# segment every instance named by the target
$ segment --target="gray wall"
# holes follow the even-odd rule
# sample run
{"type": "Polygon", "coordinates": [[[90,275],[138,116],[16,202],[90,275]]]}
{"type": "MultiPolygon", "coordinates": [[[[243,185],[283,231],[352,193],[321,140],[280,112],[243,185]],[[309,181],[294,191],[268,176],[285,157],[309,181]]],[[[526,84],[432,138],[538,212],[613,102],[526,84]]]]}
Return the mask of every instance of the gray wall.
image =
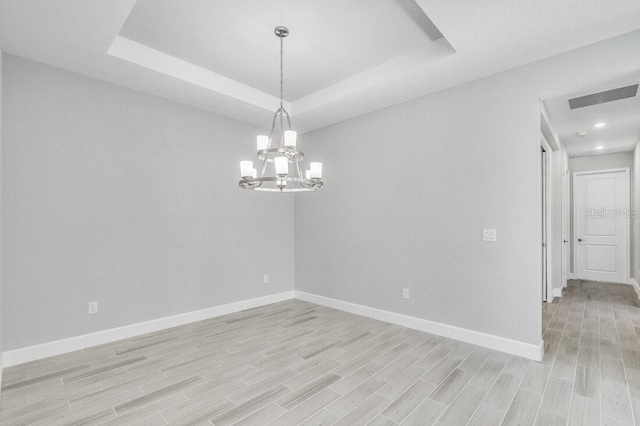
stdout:
{"type": "MultiPolygon", "coordinates": [[[[1,180],[2,136],[3,133],[2,128],[2,105],[4,101],[3,98],[3,61],[2,44],[0,39],[0,178],[1,180]]],[[[3,373],[2,353],[3,349],[2,328],[2,292],[3,283],[1,271],[1,261],[0,264],[0,388],[1,388],[3,373]]],[[[0,257],[1,259],[2,245],[2,234],[3,232],[1,228],[2,220],[2,201],[1,192],[2,186],[0,180],[0,257]]]]}
{"type": "MultiPolygon", "coordinates": [[[[640,139],[633,153],[633,199],[632,199],[634,208],[636,209],[636,213],[640,213],[640,139]]],[[[633,222],[633,239],[635,248],[634,252],[633,273],[633,278],[635,276],[636,284],[640,284],[640,214],[637,214],[633,222]]]]}
{"type": "MultiPolygon", "coordinates": [[[[569,161],[569,168],[572,173],[579,172],[620,168],[630,168],[630,206],[633,205],[634,183],[634,160],[632,152],[624,152],[611,154],[571,158],[569,161]]],[[[575,272],[573,267],[575,258],[574,233],[574,217],[573,192],[571,193],[571,232],[572,238],[570,239],[571,249],[571,271],[575,272]]],[[[634,264],[635,254],[635,243],[633,238],[631,238],[630,245],[630,276],[633,276],[633,271],[636,269],[634,264]]],[[[630,217],[631,225],[630,229],[633,229],[633,219],[630,217]]],[[[571,190],[573,191],[573,183],[572,179],[571,190]]]]}
{"type": "Polygon", "coordinates": [[[253,156],[258,128],[193,108],[8,55],[4,56],[4,113],[2,171],[2,326],[4,351],[293,289],[294,281],[294,200],[290,195],[276,196],[239,190],[239,160],[253,156]],[[86,303],[99,301],[100,314],[88,316],[86,303]],[[263,275],[269,273],[271,283],[262,285],[263,275]]]}
{"type": "Polygon", "coordinates": [[[633,33],[415,100],[306,134],[305,139],[315,158],[323,160],[326,186],[321,193],[296,198],[296,290],[304,291],[539,345],[541,336],[540,98],[553,97],[640,67],[640,54],[639,33],[633,33]],[[497,228],[497,243],[481,242],[482,228],[497,228]],[[411,300],[401,299],[402,287],[410,288],[411,300]]]}
{"type": "Polygon", "coordinates": [[[569,167],[572,172],[578,172],[628,167],[633,171],[633,152],[623,152],[619,153],[582,157],[569,158],[569,167]]]}

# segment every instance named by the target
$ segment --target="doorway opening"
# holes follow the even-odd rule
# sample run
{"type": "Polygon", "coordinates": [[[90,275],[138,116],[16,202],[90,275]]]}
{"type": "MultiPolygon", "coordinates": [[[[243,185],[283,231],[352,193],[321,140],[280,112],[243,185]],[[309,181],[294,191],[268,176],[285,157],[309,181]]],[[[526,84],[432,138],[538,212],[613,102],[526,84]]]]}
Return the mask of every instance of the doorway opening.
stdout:
{"type": "Polygon", "coordinates": [[[541,100],[541,132],[553,149],[548,153],[545,171],[550,182],[546,193],[547,216],[542,219],[547,228],[546,257],[547,302],[563,296],[562,290],[589,281],[622,284],[634,284],[634,277],[640,268],[638,232],[633,230],[637,220],[633,217],[640,207],[638,200],[633,194],[638,191],[637,185],[638,165],[633,153],[640,141],[640,72],[596,83],[588,87],[577,87],[567,93],[557,93],[541,100]],[[623,95],[616,95],[621,88],[629,89],[623,95]]]}

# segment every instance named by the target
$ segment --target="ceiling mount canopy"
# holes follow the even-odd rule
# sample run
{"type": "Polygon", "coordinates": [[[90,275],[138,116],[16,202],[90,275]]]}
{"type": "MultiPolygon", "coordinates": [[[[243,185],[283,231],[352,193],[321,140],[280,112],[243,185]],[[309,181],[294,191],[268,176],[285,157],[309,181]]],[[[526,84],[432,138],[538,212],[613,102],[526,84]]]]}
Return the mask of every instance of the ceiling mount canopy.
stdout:
{"type": "Polygon", "coordinates": [[[288,36],[289,35],[289,31],[287,27],[283,26],[276,26],[274,30],[275,35],[281,38],[284,38],[288,36]]]}
{"type": "Polygon", "coordinates": [[[274,115],[269,136],[261,135],[257,136],[257,157],[262,163],[260,174],[254,169],[252,161],[240,161],[241,174],[240,187],[248,190],[279,192],[297,192],[318,190],[324,186],[321,180],[322,170],[322,163],[311,162],[310,167],[303,176],[302,171],[303,152],[297,150],[297,132],[291,129],[291,123],[289,114],[284,107],[283,94],[283,83],[284,79],[283,66],[283,39],[289,35],[288,27],[278,26],[274,29],[275,35],[280,38],[280,106],[274,115]]]}

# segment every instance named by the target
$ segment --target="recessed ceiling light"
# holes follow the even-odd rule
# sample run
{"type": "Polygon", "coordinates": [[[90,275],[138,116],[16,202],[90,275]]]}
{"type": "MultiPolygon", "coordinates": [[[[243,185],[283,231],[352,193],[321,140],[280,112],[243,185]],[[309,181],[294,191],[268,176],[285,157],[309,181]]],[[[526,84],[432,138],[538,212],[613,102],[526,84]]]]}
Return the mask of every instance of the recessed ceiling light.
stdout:
{"type": "Polygon", "coordinates": [[[596,146],[595,150],[596,148],[596,150],[600,150],[604,148],[604,146],[596,146]]]}
{"type": "Polygon", "coordinates": [[[599,122],[601,123],[596,123],[594,126],[595,128],[599,128],[604,126],[607,124],[604,122],[599,122]]]}
{"type": "Polygon", "coordinates": [[[580,131],[576,133],[577,136],[582,137],[586,136],[589,133],[586,131],[580,131]]]}

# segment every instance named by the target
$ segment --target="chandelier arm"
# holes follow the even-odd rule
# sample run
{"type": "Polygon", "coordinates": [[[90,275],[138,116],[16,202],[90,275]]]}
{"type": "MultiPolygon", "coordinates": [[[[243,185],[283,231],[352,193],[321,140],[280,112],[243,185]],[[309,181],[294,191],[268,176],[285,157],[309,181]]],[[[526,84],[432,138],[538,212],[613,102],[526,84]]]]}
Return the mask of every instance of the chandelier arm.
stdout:
{"type": "Polygon", "coordinates": [[[290,131],[291,129],[291,124],[290,117],[288,111],[285,111],[287,110],[283,108],[283,111],[286,116],[289,129],[290,131]]]}
{"type": "MultiPolygon", "coordinates": [[[[284,148],[284,137],[283,118],[283,114],[284,113],[280,112],[280,147],[283,148],[284,148]]],[[[280,111],[282,111],[284,109],[281,107],[280,111]]]]}
{"type": "MultiPolygon", "coordinates": [[[[272,141],[274,132],[275,131],[276,119],[278,114],[277,110],[273,117],[271,129],[268,142],[267,149],[267,150],[271,148],[272,141]]],[[[268,164],[268,158],[266,157],[264,158],[260,178],[264,178],[268,164]]],[[[258,187],[262,186],[262,182],[259,183],[258,187]]]]}
{"type": "Polygon", "coordinates": [[[301,187],[305,188],[306,189],[314,189],[312,190],[318,189],[314,186],[316,185],[311,185],[303,181],[300,182],[301,187]]]}
{"type": "Polygon", "coordinates": [[[296,166],[297,176],[301,178],[304,178],[301,171],[300,164],[297,160],[295,163],[296,166]]]}
{"type": "Polygon", "coordinates": [[[295,192],[309,190],[316,190],[321,188],[325,185],[320,179],[310,179],[287,176],[288,177],[276,177],[254,178],[244,178],[239,182],[239,186],[245,189],[257,190],[276,192],[295,192]],[[281,180],[292,183],[297,183],[301,186],[297,187],[284,185],[276,188],[268,185],[262,187],[262,183],[276,183],[281,180]]]}
{"type": "Polygon", "coordinates": [[[268,147],[270,148],[273,135],[275,131],[275,124],[278,117],[280,122],[280,147],[284,149],[284,119],[285,115],[288,126],[289,130],[291,130],[291,122],[289,114],[282,106],[276,112],[274,115],[270,137],[269,145],[268,147]]]}
{"type": "Polygon", "coordinates": [[[268,163],[268,162],[266,157],[263,161],[263,164],[260,176],[262,178],[264,178],[266,170],[268,163]]]}
{"type": "Polygon", "coordinates": [[[278,116],[279,111],[278,109],[274,115],[272,122],[268,145],[267,144],[267,149],[270,149],[271,147],[273,137],[275,129],[277,116],[278,116]]]}

